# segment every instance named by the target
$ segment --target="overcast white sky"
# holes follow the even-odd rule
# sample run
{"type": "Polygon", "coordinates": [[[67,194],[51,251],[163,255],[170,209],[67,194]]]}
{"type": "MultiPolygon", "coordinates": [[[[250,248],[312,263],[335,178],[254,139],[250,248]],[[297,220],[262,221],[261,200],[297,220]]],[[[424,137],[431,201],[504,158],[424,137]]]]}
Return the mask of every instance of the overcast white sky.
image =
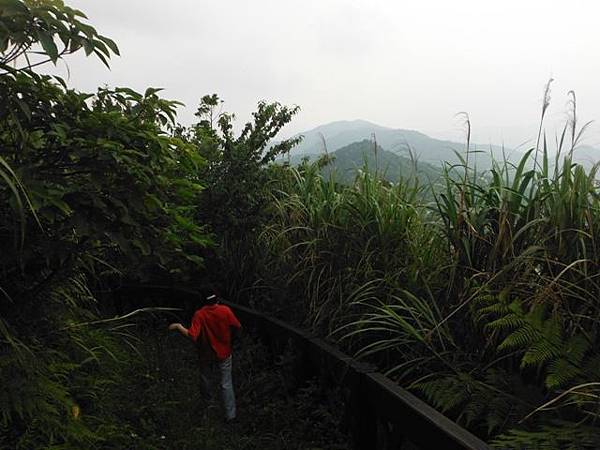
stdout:
{"type": "MultiPolygon", "coordinates": [[[[544,84],[553,76],[551,121],[564,120],[568,90],[576,90],[581,120],[600,120],[600,3],[592,0],[451,0],[344,0],[66,0],[67,4],[85,11],[96,29],[117,41],[123,56],[113,59],[111,72],[94,60],[74,56],[69,60],[71,85],[89,91],[99,85],[128,86],[141,90],[148,86],[166,88],[165,97],[182,101],[188,106],[179,114],[182,122],[189,123],[201,95],[216,92],[226,101],[226,110],[236,113],[242,123],[261,99],[302,106],[302,111],[286,129],[285,136],[336,120],[366,119],[389,127],[414,129],[443,137],[459,137],[459,122],[454,115],[461,111],[469,112],[478,142],[506,143],[511,146],[535,135],[544,84]]],[[[600,145],[600,128],[596,124],[585,143],[600,145]]]]}

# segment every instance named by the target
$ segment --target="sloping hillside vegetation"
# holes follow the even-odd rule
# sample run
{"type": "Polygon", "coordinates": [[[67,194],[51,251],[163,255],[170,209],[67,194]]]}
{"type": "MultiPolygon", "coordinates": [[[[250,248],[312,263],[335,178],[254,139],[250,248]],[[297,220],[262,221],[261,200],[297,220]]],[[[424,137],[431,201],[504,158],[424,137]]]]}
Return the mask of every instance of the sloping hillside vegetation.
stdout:
{"type": "Polygon", "coordinates": [[[385,150],[369,140],[365,140],[343,147],[329,155],[329,162],[323,169],[324,177],[334,176],[335,180],[342,183],[351,184],[357,176],[360,170],[366,170],[383,179],[396,183],[402,180],[418,178],[424,184],[437,181],[441,175],[441,170],[427,163],[421,163],[385,150]]]}
{"type": "MultiPolygon", "coordinates": [[[[422,162],[387,151],[370,140],[363,140],[346,146],[326,155],[305,155],[290,157],[289,164],[296,167],[304,162],[316,162],[321,157],[322,173],[325,178],[334,178],[337,183],[352,184],[360,171],[366,171],[390,182],[397,183],[402,180],[419,179],[424,186],[436,182],[442,176],[442,170],[430,164],[422,162]]],[[[279,161],[286,160],[280,157],[279,161]]]]}
{"type": "MultiPolygon", "coordinates": [[[[81,51],[108,64],[118,45],[89,25],[84,14],[55,0],[0,0],[0,384],[0,447],[19,449],[194,448],[200,447],[265,448],[347,447],[334,408],[317,406],[326,393],[311,385],[291,394],[285,390],[285,361],[268,361],[257,342],[247,338],[237,383],[253,392],[240,405],[248,414],[235,429],[214,421],[209,410],[195,411],[194,369],[166,331],[167,319],[197,301],[197,295],[209,289],[308,328],[383,369],[389,376],[497,448],[600,449],[600,204],[596,165],[587,168],[572,162],[581,134],[576,122],[574,95],[570,120],[557,148],[549,149],[544,133],[520,161],[498,160],[484,174],[470,152],[439,168],[400,157],[353,135],[348,147],[330,153],[332,161],[303,162],[296,167],[273,163],[290,152],[300,139],[271,143],[299,109],[260,101],[251,119],[236,133],[234,119],[217,95],[202,96],[193,126],[177,124],[177,102],[163,99],[159,89],[101,88],[89,94],[72,90],[65,80],[43,74],[44,65],[81,51]],[[421,195],[428,179],[437,179],[431,198],[421,195]],[[189,302],[168,293],[192,292],[189,302]],[[143,288],[154,295],[132,295],[143,288]],[[306,430],[320,430],[314,438],[306,430]]],[[[549,99],[545,91],[541,130],[549,99]]]]}
{"type": "Polygon", "coordinates": [[[264,230],[246,286],[254,286],[255,301],[289,320],[298,319],[369,360],[383,366],[392,377],[499,448],[598,448],[597,403],[600,394],[598,340],[599,309],[597,276],[600,250],[595,246],[599,213],[595,166],[590,172],[571,162],[575,141],[563,147],[564,162],[550,161],[547,146],[528,152],[519,165],[497,164],[485,178],[467,168],[443,175],[445,189],[436,192],[434,204],[424,204],[416,184],[389,185],[365,170],[349,187],[322,177],[318,165],[304,165],[293,171],[274,194],[273,218],[264,230]],[[537,159],[540,168],[527,170],[537,159]]]}

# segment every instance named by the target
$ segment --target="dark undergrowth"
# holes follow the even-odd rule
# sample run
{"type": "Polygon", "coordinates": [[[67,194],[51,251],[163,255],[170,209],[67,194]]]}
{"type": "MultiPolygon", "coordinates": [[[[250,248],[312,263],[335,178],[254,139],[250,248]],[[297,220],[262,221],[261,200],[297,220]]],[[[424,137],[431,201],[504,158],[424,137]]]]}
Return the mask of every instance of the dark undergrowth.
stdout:
{"type": "Polygon", "coordinates": [[[243,336],[234,351],[234,383],[237,399],[238,417],[234,423],[228,424],[223,421],[218,391],[211,401],[202,397],[198,377],[198,363],[191,343],[182,337],[162,330],[154,330],[146,325],[140,328],[140,355],[126,369],[125,384],[112,389],[109,401],[119,409],[118,414],[123,419],[123,426],[129,430],[127,442],[115,442],[113,448],[149,449],[220,449],[349,449],[349,439],[341,430],[342,405],[335,394],[325,390],[313,381],[294,387],[293,376],[289,372],[289,355],[273,359],[257,339],[249,335],[243,336]]]}

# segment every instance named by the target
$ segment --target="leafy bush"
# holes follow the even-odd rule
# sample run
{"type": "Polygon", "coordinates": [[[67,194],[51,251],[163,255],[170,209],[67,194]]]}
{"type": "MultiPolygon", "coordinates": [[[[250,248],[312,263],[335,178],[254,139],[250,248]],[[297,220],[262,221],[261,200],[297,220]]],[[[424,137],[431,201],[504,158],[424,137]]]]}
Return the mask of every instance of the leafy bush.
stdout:
{"type": "Polygon", "coordinates": [[[260,229],[269,219],[268,207],[272,188],[272,178],[278,171],[268,165],[278,156],[289,151],[298,139],[286,140],[272,144],[272,141],[298,111],[298,107],[288,107],[275,103],[260,102],[250,121],[244,125],[238,136],[234,131],[234,115],[218,110],[222,103],[217,94],[203,96],[196,115],[200,121],[187,129],[180,127],[176,133],[189,142],[207,162],[198,172],[206,187],[202,194],[196,216],[197,222],[209,224],[218,241],[211,263],[213,279],[224,287],[232,300],[240,296],[240,287],[254,277],[255,259],[252,255],[257,245],[257,237],[260,229]],[[230,261],[236,261],[235,267],[230,266],[230,261]]]}
{"type": "Polygon", "coordinates": [[[131,339],[120,321],[103,322],[96,292],[109,291],[117,278],[144,279],[150,276],[166,276],[177,280],[195,274],[202,265],[201,251],[211,242],[207,233],[195,220],[202,184],[197,174],[204,160],[185,142],[168,134],[167,126],[174,122],[176,103],[159,98],[157,89],[148,89],[143,95],[126,88],[102,89],[92,95],[69,90],[63,80],[34,72],[37,63],[31,62],[30,53],[42,49],[50,62],[81,48],[105,61],[117,49],[113,42],[82,21],[86,16],[56,0],[34,1],[5,0],[0,2],[0,231],[0,364],[3,385],[11,387],[0,395],[2,418],[2,446],[13,448],[105,448],[106,442],[115,444],[127,436],[116,415],[102,405],[101,399],[108,389],[122,382],[123,363],[130,358],[131,339]],[[57,40],[65,47],[58,51],[57,40]]]}

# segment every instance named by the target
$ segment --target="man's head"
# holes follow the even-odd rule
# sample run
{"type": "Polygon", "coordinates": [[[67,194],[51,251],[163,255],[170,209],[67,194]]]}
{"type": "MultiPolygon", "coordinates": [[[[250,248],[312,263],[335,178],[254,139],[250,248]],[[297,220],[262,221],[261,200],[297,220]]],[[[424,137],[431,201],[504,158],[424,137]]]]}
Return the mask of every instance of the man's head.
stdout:
{"type": "Polygon", "coordinates": [[[218,295],[217,294],[213,292],[212,294],[208,295],[205,299],[205,304],[210,305],[218,303],[220,299],[218,295]]]}

